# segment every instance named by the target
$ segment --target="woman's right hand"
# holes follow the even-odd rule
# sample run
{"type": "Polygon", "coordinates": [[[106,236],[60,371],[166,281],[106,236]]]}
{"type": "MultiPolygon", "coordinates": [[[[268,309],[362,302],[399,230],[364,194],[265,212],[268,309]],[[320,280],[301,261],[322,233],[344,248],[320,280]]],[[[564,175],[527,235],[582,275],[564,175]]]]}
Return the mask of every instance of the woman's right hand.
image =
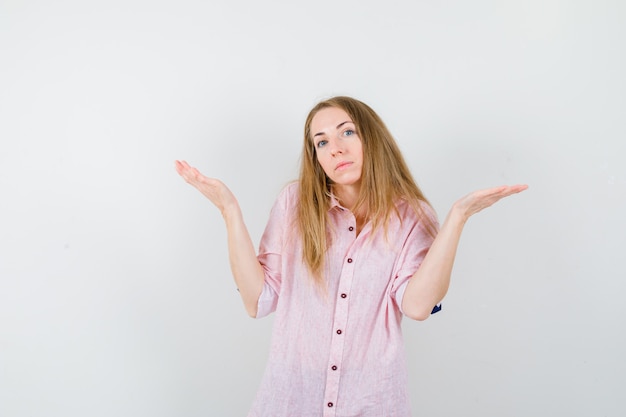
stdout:
{"type": "Polygon", "coordinates": [[[195,168],[190,166],[186,161],[180,161],[176,160],[175,165],[176,171],[185,181],[193,186],[211,201],[220,211],[224,215],[232,207],[237,207],[237,202],[235,197],[225,184],[216,179],[206,177],[195,168]]]}
{"type": "Polygon", "coordinates": [[[519,193],[527,189],[529,185],[521,184],[510,186],[503,186],[475,191],[467,195],[455,202],[452,208],[460,213],[465,221],[471,216],[494,204],[500,200],[513,194],[519,193]]]}
{"type": "Polygon", "coordinates": [[[231,191],[221,181],[202,175],[197,169],[192,167],[186,161],[175,161],[177,173],[187,182],[196,188],[214,204],[221,212],[226,224],[230,266],[236,283],[248,314],[252,317],[256,317],[259,297],[262,292],[265,278],[264,270],[257,258],[254,246],[244,222],[238,203],[231,191]]]}

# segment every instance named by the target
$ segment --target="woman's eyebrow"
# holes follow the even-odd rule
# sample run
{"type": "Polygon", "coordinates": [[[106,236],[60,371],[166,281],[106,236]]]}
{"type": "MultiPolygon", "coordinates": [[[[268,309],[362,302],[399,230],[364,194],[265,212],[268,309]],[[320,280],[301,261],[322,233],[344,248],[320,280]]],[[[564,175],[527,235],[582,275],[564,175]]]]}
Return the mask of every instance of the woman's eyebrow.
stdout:
{"type": "MultiPolygon", "coordinates": [[[[338,129],[340,128],[347,123],[353,123],[352,121],[348,120],[349,121],[345,121],[336,126],[336,129],[338,129]]],[[[326,133],[322,132],[319,132],[315,134],[314,133],[313,138],[314,138],[320,135],[324,135],[326,133]]]]}

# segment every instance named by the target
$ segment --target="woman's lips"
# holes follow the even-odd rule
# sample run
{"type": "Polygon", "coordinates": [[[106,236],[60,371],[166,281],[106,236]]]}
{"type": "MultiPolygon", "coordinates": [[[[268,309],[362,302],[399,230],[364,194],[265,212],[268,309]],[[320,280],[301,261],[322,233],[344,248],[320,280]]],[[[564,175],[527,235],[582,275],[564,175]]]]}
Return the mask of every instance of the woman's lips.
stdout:
{"type": "Polygon", "coordinates": [[[343,169],[352,164],[352,162],[346,161],[342,162],[341,161],[338,165],[337,163],[335,170],[339,170],[343,169]]]}

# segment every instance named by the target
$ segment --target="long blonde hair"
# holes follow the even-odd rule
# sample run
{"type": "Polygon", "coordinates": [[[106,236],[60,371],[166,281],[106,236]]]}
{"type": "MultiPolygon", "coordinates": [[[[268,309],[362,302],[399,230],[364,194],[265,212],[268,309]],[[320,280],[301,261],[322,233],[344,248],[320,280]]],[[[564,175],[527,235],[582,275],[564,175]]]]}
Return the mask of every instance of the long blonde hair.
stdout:
{"type": "Polygon", "coordinates": [[[328,178],[318,162],[310,128],[313,118],[320,110],[330,107],[340,108],[348,114],[356,126],[356,132],[362,141],[363,159],[360,193],[353,212],[363,209],[374,230],[382,224],[385,229],[392,214],[398,215],[395,200],[402,199],[407,201],[425,223],[427,232],[434,237],[437,229],[430,218],[423,213],[420,202],[428,202],[414,180],[394,139],[382,120],[371,108],[361,101],[346,96],[339,96],[319,102],[310,112],[304,125],[304,138],[299,181],[299,199],[297,222],[303,245],[303,258],[316,282],[321,284],[326,252],[330,242],[328,219],[332,181],[328,178]]]}

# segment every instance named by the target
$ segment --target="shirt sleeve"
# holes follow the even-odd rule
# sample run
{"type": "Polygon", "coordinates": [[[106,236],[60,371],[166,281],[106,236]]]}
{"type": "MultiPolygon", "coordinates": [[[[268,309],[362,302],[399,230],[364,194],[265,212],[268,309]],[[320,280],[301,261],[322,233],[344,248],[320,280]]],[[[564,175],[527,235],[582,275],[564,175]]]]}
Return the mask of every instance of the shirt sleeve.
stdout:
{"type": "Polygon", "coordinates": [[[271,211],[269,219],[259,245],[259,252],[257,258],[264,269],[265,279],[263,289],[258,301],[256,318],[260,318],[266,316],[275,311],[280,293],[281,286],[282,254],[285,226],[287,219],[287,210],[288,190],[284,189],[277,199],[271,211]]]}
{"type": "MultiPolygon", "coordinates": [[[[421,220],[417,220],[412,227],[402,248],[395,270],[395,280],[392,288],[394,300],[403,315],[402,302],[405,291],[410,279],[418,269],[431,246],[434,239],[427,230],[425,223],[421,220]]],[[[434,211],[427,203],[422,203],[422,209],[424,214],[434,225],[438,229],[439,225],[434,211]]],[[[433,307],[431,315],[441,310],[441,304],[433,307]]]]}

